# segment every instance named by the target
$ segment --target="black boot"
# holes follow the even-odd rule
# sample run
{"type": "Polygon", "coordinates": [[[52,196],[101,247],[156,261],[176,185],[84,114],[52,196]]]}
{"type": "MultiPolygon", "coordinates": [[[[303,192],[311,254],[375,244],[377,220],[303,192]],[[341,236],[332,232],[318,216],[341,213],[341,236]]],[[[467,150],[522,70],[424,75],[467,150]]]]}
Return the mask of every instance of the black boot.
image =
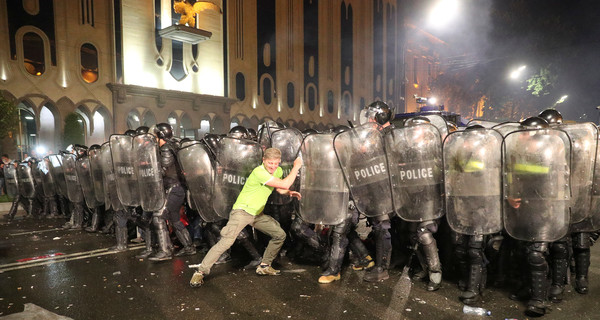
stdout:
{"type": "Polygon", "coordinates": [[[552,284],[549,291],[549,295],[550,301],[554,303],[558,303],[562,301],[564,289],[564,285],[566,280],[567,272],[567,265],[568,263],[566,259],[555,259],[551,262],[553,263],[552,278],[552,284]]]}
{"type": "Polygon", "coordinates": [[[588,294],[588,273],[590,262],[590,249],[588,248],[586,249],[576,249],[575,254],[575,268],[576,274],[575,285],[575,289],[578,293],[583,294],[588,294]]]}
{"type": "Polygon", "coordinates": [[[467,282],[467,286],[466,290],[462,292],[459,298],[464,304],[469,305],[476,303],[480,300],[481,296],[481,291],[483,275],[484,275],[483,268],[481,265],[471,265],[469,274],[470,274],[467,282]]]}
{"type": "Polygon", "coordinates": [[[100,219],[99,215],[97,212],[97,208],[92,215],[91,225],[84,230],[91,233],[98,231],[100,219]]]}
{"type": "Polygon", "coordinates": [[[546,302],[547,292],[546,276],[546,272],[540,271],[532,271],[531,274],[531,297],[529,301],[527,306],[526,315],[533,317],[541,316],[545,314],[548,307],[546,302]]]}
{"type": "Polygon", "coordinates": [[[181,243],[184,247],[175,254],[176,257],[193,255],[196,254],[196,248],[193,246],[191,238],[189,233],[186,228],[179,230],[175,231],[177,237],[181,243]]]}
{"type": "Polygon", "coordinates": [[[147,227],[143,229],[143,235],[145,243],[145,250],[136,256],[137,259],[143,259],[147,258],[153,253],[152,240],[152,235],[150,227],[147,227]]]}
{"type": "Polygon", "coordinates": [[[157,235],[158,242],[159,246],[159,251],[155,254],[149,256],[148,260],[153,261],[161,261],[168,260],[172,259],[172,247],[166,223],[164,220],[157,217],[153,217],[153,222],[157,235]]]}
{"type": "Polygon", "coordinates": [[[18,209],[19,200],[19,196],[16,196],[11,205],[11,207],[8,213],[8,214],[5,215],[9,223],[13,220],[15,216],[18,209]]]}
{"type": "Polygon", "coordinates": [[[104,226],[100,232],[104,234],[108,234],[112,233],[114,225],[114,221],[113,219],[109,219],[111,220],[104,226]]]}
{"type": "Polygon", "coordinates": [[[117,243],[116,246],[109,248],[108,252],[109,251],[118,252],[122,252],[127,250],[128,232],[127,227],[117,227],[116,230],[115,234],[117,243]]]}

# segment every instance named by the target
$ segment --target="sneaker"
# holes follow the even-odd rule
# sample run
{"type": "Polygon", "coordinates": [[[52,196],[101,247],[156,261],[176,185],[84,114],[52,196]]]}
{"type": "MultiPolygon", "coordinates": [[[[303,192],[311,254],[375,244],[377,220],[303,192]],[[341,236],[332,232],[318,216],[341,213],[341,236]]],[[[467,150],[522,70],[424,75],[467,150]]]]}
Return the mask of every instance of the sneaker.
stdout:
{"type": "Polygon", "coordinates": [[[256,270],[256,273],[259,275],[270,275],[274,276],[276,275],[280,275],[281,271],[279,270],[274,269],[269,265],[259,265],[256,270]]]}
{"type": "Polygon", "coordinates": [[[327,284],[341,279],[341,277],[340,273],[336,273],[338,274],[326,275],[322,275],[318,280],[319,283],[323,284],[327,284]]]}
{"type": "Polygon", "coordinates": [[[360,259],[357,263],[352,266],[353,270],[358,271],[372,268],[375,264],[370,255],[368,255],[364,258],[360,259]]]}
{"type": "Polygon", "coordinates": [[[261,258],[258,259],[254,260],[253,260],[248,263],[248,264],[243,267],[243,270],[247,270],[255,268],[260,265],[261,261],[261,258]]]}
{"type": "Polygon", "coordinates": [[[190,286],[195,288],[200,286],[204,283],[203,279],[204,277],[204,273],[200,271],[196,271],[193,275],[190,281],[190,286]]]}
{"type": "Polygon", "coordinates": [[[364,281],[371,282],[383,281],[389,279],[389,275],[387,270],[382,268],[383,267],[376,267],[366,272],[366,273],[363,279],[364,281]]]}
{"type": "Polygon", "coordinates": [[[179,257],[184,256],[188,256],[195,255],[196,253],[196,248],[193,246],[187,246],[189,247],[185,247],[174,254],[174,256],[179,257]]]}

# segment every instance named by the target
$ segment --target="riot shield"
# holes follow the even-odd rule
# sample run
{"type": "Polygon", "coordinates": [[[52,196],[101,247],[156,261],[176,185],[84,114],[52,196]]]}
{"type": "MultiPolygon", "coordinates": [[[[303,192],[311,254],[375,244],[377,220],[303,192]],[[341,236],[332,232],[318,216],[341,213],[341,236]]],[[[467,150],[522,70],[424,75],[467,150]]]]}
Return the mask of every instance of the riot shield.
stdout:
{"type": "Polygon", "coordinates": [[[590,216],[592,192],[592,184],[596,154],[598,130],[594,124],[590,123],[580,123],[576,124],[564,124],[557,127],[559,129],[565,131],[571,140],[572,145],[571,156],[571,174],[570,178],[571,184],[571,224],[580,222],[590,216]]]}
{"type": "Polygon", "coordinates": [[[491,127],[494,129],[499,132],[504,137],[510,133],[519,130],[523,129],[522,128],[519,122],[504,122],[491,127]]]}
{"type": "Polygon", "coordinates": [[[133,142],[133,155],[135,170],[137,173],[140,204],[144,211],[156,211],[162,208],[165,202],[165,195],[161,169],[158,157],[159,150],[157,138],[151,134],[141,134],[134,137],[133,142]]]}
{"type": "Polygon", "coordinates": [[[117,194],[117,183],[115,177],[112,160],[111,153],[110,143],[107,142],[101,145],[101,158],[104,181],[105,199],[105,204],[107,208],[111,208],[115,211],[122,210],[123,206],[120,201],[117,194]]]}
{"type": "Polygon", "coordinates": [[[79,179],[77,175],[76,166],[76,156],[73,154],[62,154],[62,163],[66,182],[68,199],[72,202],[79,203],[84,201],[83,197],[83,193],[79,179]]]}
{"type": "Polygon", "coordinates": [[[113,165],[113,170],[115,177],[118,197],[123,206],[136,207],[140,205],[140,193],[138,189],[138,180],[137,173],[134,167],[134,155],[132,147],[133,137],[126,135],[112,135],[110,138],[110,146],[113,165]]]}
{"type": "Polygon", "coordinates": [[[441,137],[441,141],[443,141],[448,134],[449,133],[447,123],[445,119],[440,115],[436,114],[427,114],[422,116],[428,118],[433,126],[437,128],[441,137]]]}
{"type": "Polygon", "coordinates": [[[521,130],[510,133],[505,137],[503,147],[503,195],[505,200],[503,207],[503,222],[506,230],[510,236],[518,240],[534,242],[551,242],[559,239],[566,235],[569,228],[570,180],[570,152],[571,148],[568,136],[563,131],[554,129],[540,129],[538,130],[521,130]]]}
{"type": "Polygon", "coordinates": [[[55,185],[58,186],[57,191],[58,194],[64,197],[67,197],[67,190],[65,177],[64,172],[62,165],[62,157],[57,154],[53,154],[48,156],[50,163],[50,172],[54,181],[55,185]]]}
{"type": "Polygon", "coordinates": [[[42,178],[42,174],[39,167],[43,165],[43,162],[41,161],[37,163],[31,168],[35,188],[40,188],[41,191],[43,181],[42,178]]]}
{"type": "MultiPolygon", "coordinates": [[[[219,216],[213,207],[213,190],[215,183],[215,173],[213,161],[210,152],[206,150],[203,144],[199,142],[191,144],[187,144],[177,152],[177,157],[183,173],[186,182],[193,207],[197,211],[204,221],[209,222],[216,222],[224,219],[224,217],[219,216]]],[[[220,192],[218,189],[216,192],[220,192]]]]}
{"type": "Polygon", "coordinates": [[[400,128],[395,128],[384,136],[385,146],[389,167],[389,171],[391,179],[394,209],[397,215],[406,221],[413,222],[433,220],[444,215],[443,204],[442,140],[438,129],[431,124],[424,123],[422,124],[400,128]]]}
{"type": "Polygon", "coordinates": [[[56,187],[53,177],[50,171],[50,159],[47,157],[40,162],[38,167],[41,175],[42,181],[42,186],[45,197],[52,197],[57,194],[56,187]]]}
{"type": "Polygon", "coordinates": [[[93,176],[93,172],[91,168],[91,162],[88,155],[76,160],[76,168],[77,176],[79,180],[83,194],[85,202],[88,208],[93,209],[101,204],[97,199],[95,194],[93,176]]]}
{"type": "Polygon", "coordinates": [[[393,213],[392,196],[387,163],[385,155],[383,136],[377,123],[368,123],[336,135],[334,139],[334,149],[352,197],[359,212],[369,217],[373,217],[393,213]]]}
{"type": "Polygon", "coordinates": [[[349,191],[344,179],[344,175],[337,160],[333,146],[334,133],[326,134],[313,134],[309,135],[304,139],[301,149],[304,164],[300,173],[300,188],[302,196],[298,212],[305,222],[315,224],[336,225],[342,222],[348,210],[349,191]]]}
{"type": "Polygon", "coordinates": [[[4,167],[4,174],[7,194],[12,198],[15,198],[19,193],[18,181],[17,172],[15,167],[13,163],[11,162],[12,163],[5,164],[4,167]]]}
{"type": "Polygon", "coordinates": [[[261,164],[262,154],[261,146],[257,143],[249,140],[243,140],[227,137],[223,137],[219,142],[219,147],[217,151],[216,176],[214,183],[213,201],[212,202],[214,210],[220,217],[228,219],[231,210],[246,180],[254,168],[261,164]]]}
{"type": "Polygon", "coordinates": [[[481,119],[473,119],[469,121],[466,126],[467,127],[474,125],[480,125],[484,127],[485,128],[491,128],[497,125],[499,123],[481,119]]]}
{"type": "Polygon", "coordinates": [[[502,168],[501,164],[502,136],[496,131],[492,129],[477,129],[450,133],[446,139],[443,148],[446,213],[447,220],[451,228],[458,233],[468,235],[482,235],[495,233],[502,230],[502,199],[501,174],[502,168]]]}
{"type": "Polygon", "coordinates": [[[34,180],[31,168],[27,162],[23,162],[18,164],[17,168],[18,184],[19,193],[22,197],[29,198],[33,198],[35,194],[35,189],[34,180]]]}
{"type": "MultiPolygon", "coordinates": [[[[282,153],[280,166],[283,170],[283,174],[282,178],[285,178],[289,173],[293,167],[293,163],[297,156],[303,139],[302,134],[300,131],[294,128],[287,128],[285,129],[277,130],[272,132],[270,142],[271,140],[271,147],[279,149],[282,153]]],[[[282,195],[274,190],[272,194],[269,198],[269,203],[277,205],[284,205],[290,203],[293,198],[288,196],[282,195]]],[[[299,179],[296,179],[294,184],[290,188],[290,190],[298,191],[299,185],[299,179]]]]}
{"type": "Polygon", "coordinates": [[[95,197],[99,204],[103,204],[105,201],[104,178],[102,166],[102,162],[101,149],[92,149],[88,151],[88,156],[90,161],[90,165],[92,174],[94,193],[95,197]]]}

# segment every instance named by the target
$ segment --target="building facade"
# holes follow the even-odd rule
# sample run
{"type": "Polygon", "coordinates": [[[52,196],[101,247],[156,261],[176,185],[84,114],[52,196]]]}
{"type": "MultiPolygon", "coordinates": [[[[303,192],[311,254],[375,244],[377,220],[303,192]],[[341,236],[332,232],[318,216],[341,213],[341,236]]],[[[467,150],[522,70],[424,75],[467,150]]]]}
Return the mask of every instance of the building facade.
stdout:
{"type": "MultiPolygon", "coordinates": [[[[21,130],[2,144],[3,152],[17,152],[8,146],[15,142],[24,152],[40,146],[55,150],[61,147],[65,116],[76,113],[87,145],[107,141],[110,134],[160,122],[170,122],[178,136],[196,138],[208,132],[223,133],[236,124],[255,128],[265,120],[272,119],[300,129],[313,128],[320,130],[350,121],[357,122],[360,109],[371,101],[382,100],[396,107],[397,112],[408,111],[404,104],[409,70],[404,67],[413,64],[403,51],[404,27],[396,0],[223,0],[213,1],[219,8],[197,12],[194,25],[179,25],[183,16],[174,9],[179,2],[174,0],[0,0],[0,94],[17,104],[21,113],[21,130]]],[[[424,53],[414,51],[420,59],[424,53]]],[[[420,79],[419,85],[430,80],[420,79]]]]}

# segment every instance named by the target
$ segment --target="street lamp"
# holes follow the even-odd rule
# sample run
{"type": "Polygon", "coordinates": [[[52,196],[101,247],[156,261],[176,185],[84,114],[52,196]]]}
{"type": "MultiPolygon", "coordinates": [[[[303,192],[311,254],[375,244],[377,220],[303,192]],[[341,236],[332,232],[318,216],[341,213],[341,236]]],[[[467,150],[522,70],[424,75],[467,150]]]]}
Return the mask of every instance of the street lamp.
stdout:
{"type": "Polygon", "coordinates": [[[429,13],[428,20],[428,26],[435,28],[441,28],[448,25],[456,16],[459,10],[459,0],[438,0],[429,13]]]}
{"type": "Polygon", "coordinates": [[[518,79],[526,68],[526,66],[524,65],[521,66],[515,70],[510,73],[510,78],[515,80],[518,79]]]}

